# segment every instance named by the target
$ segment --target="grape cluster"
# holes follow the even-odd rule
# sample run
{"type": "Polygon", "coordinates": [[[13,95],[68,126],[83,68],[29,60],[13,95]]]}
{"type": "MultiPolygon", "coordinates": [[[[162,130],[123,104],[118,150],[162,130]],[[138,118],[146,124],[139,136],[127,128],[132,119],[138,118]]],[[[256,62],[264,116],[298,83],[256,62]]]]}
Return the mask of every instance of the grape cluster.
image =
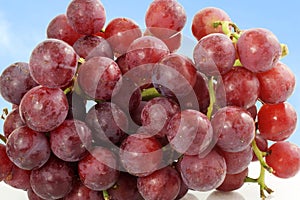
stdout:
{"type": "Polygon", "coordinates": [[[192,58],[177,52],[182,47],[182,31],[188,18],[183,7],[177,0],[153,0],[145,14],[146,30],[142,30],[133,20],[125,17],[114,18],[106,24],[106,11],[100,0],[71,0],[65,13],[55,16],[46,29],[47,37],[34,48],[28,62],[18,62],[6,67],[0,78],[0,91],[3,98],[12,104],[12,110],[2,116],[5,120],[1,138],[4,144],[0,144],[0,180],[13,187],[27,191],[29,200],[43,199],[86,200],[90,199],[119,200],[158,200],[180,200],[189,190],[204,191],[230,191],[238,189],[246,182],[257,182],[260,186],[261,198],[266,198],[264,191],[271,193],[264,180],[265,170],[281,178],[295,177],[300,168],[300,148],[287,140],[295,132],[297,120],[296,110],[287,101],[295,89],[295,75],[280,59],[287,54],[287,46],[280,43],[272,31],[262,28],[240,30],[225,11],[214,7],[203,8],[193,16],[191,30],[197,42],[193,49],[192,58]],[[255,160],[261,163],[261,171],[258,178],[248,177],[248,165],[255,160]]]}

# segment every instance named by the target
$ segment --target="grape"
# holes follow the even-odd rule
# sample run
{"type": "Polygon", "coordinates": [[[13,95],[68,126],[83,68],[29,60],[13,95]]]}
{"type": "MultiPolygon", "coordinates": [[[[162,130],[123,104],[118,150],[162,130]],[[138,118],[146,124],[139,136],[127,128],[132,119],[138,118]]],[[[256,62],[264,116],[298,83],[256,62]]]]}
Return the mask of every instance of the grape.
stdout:
{"type": "Polygon", "coordinates": [[[125,58],[125,61],[128,68],[129,69],[145,64],[153,63],[157,63],[159,61],[165,56],[169,54],[169,50],[165,43],[161,40],[155,37],[151,36],[144,36],[139,38],[138,38],[133,41],[128,48],[125,58]]]}
{"type": "Polygon", "coordinates": [[[72,191],[65,196],[64,199],[65,200],[99,200],[103,200],[103,198],[101,194],[101,192],[92,190],[83,185],[81,181],[79,180],[74,183],[72,191]]]}
{"type": "Polygon", "coordinates": [[[247,168],[252,160],[253,156],[253,151],[250,145],[246,149],[239,152],[229,152],[221,151],[220,154],[225,158],[227,169],[226,173],[229,174],[237,174],[241,172],[247,168]]]}
{"type": "Polygon", "coordinates": [[[22,98],[25,94],[28,91],[32,88],[36,86],[37,86],[37,84],[32,78],[29,71],[29,67],[27,63],[23,62],[17,62],[13,64],[12,64],[5,69],[2,73],[0,77],[0,92],[3,98],[7,101],[14,104],[19,105],[22,98]]]}
{"type": "Polygon", "coordinates": [[[71,27],[77,32],[84,35],[91,35],[96,33],[100,31],[104,26],[106,19],[106,13],[104,8],[102,4],[99,0],[88,0],[90,1],[82,0],[72,0],[68,5],[66,13],[67,19],[71,27]]]}
{"type": "Polygon", "coordinates": [[[126,59],[126,52],[125,54],[118,56],[116,60],[115,61],[118,65],[122,73],[123,74],[124,74],[129,71],[128,64],[127,66],[126,59]]]}
{"type": "Polygon", "coordinates": [[[226,97],[227,105],[243,107],[247,109],[254,105],[256,102],[258,98],[260,90],[259,80],[255,74],[242,67],[235,67],[221,77],[223,77],[223,81],[224,87],[226,93],[226,97]]]}
{"type": "Polygon", "coordinates": [[[31,188],[27,190],[27,196],[29,200],[45,200],[43,199],[36,194],[34,192],[31,188]]]}
{"type": "Polygon", "coordinates": [[[260,83],[260,92],[259,96],[260,100],[264,102],[265,103],[274,104],[286,101],[291,95],[293,92],[295,88],[295,76],[292,71],[288,68],[288,66],[283,63],[279,61],[280,62],[277,62],[273,68],[265,72],[260,73],[256,73],[260,83]]]}
{"type": "Polygon", "coordinates": [[[114,144],[118,144],[126,137],[125,132],[128,128],[128,122],[127,117],[123,111],[115,104],[110,102],[103,102],[96,105],[90,108],[87,115],[85,120],[89,127],[94,130],[93,134],[94,140],[95,138],[96,143],[100,143],[102,141],[109,141],[114,144]]]}
{"type": "MultiPolygon", "coordinates": [[[[260,134],[256,134],[255,137],[255,141],[257,146],[259,150],[263,152],[267,152],[268,150],[268,141],[261,136],[260,134]]],[[[257,161],[258,159],[254,152],[253,151],[253,156],[252,161],[257,161]]]]}
{"type": "Polygon", "coordinates": [[[93,57],[82,64],[79,69],[78,74],[78,82],[81,89],[89,96],[95,99],[100,100],[110,100],[114,89],[118,81],[121,77],[121,72],[118,66],[112,59],[104,57],[93,57]]]}
{"type": "Polygon", "coordinates": [[[19,109],[20,114],[22,119],[26,124],[30,128],[36,131],[41,132],[47,132],[52,130],[59,126],[66,118],[68,111],[68,102],[66,96],[61,89],[57,88],[49,88],[41,86],[36,86],[26,93],[22,99],[19,109]]]}
{"type": "Polygon", "coordinates": [[[92,139],[92,135],[91,131],[84,122],[77,120],[65,120],[60,126],[50,132],[50,146],[53,153],[59,158],[65,161],[72,162],[79,161],[87,155],[87,149],[91,148],[92,139]]]}
{"type": "Polygon", "coordinates": [[[255,124],[253,119],[245,109],[239,107],[231,106],[226,107],[222,108],[215,113],[212,118],[211,121],[214,132],[218,137],[217,146],[224,151],[231,152],[237,152],[242,151],[248,148],[255,136],[255,124]]]}
{"type": "Polygon", "coordinates": [[[292,105],[286,102],[282,102],[284,103],[272,104],[263,104],[258,113],[258,128],[260,133],[262,137],[268,140],[275,141],[280,141],[285,140],[291,136],[295,130],[296,129],[297,119],[297,115],[295,110],[292,105]]]}
{"type": "Polygon", "coordinates": [[[189,189],[187,185],[186,185],[182,179],[181,178],[181,183],[180,190],[175,200],[180,200],[181,199],[188,193],[189,189]]]}
{"type": "Polygon", "coordinates": [[[133,41],[138,38],[142,36],[142,32],[139,26],[132,20],[128,18],[120,17],[112,20],[108,23],[105,29],[105,37],[110,44],[116,56],[121,55],[122,55],[126,53],[128,48],[133,41]]]}
{"type": "Polygon", "coordinates": [[[22,120],[20,115],[19,110],[18,108],[14,109],[7,115],[7,116],[4,122],[3,127],[4,134],[7,139],[11,133],[16,129],[22,126],[25,126],[24,122],[22,120]]]}
{"type": "Polygon", "coordinates": [[[72,47],[66,43],[60,40],[54,39],[46,39],[37,45],[32,52],[30,57],[29,66],[30,73],[34,80],[41,85],[48,87],[54,88],[58,88],[63,87],[69,84],[72,80],[74,76],[77,69],[77,63],[78,57],[72,47]]]}
{"type": "Polygon", "coordinates": [[[270,31],[266,29],[260,28],[254,28],[252,29],[244,30],[237,42],[237,49],[240,61],[245,68],[253,72],[262,72],[267,71],[274,67],[278,61],[281,55],[281,46],[278,40],[274,34],[270,31]]]}
{"type": "Polygon", "coordinates": [[[23,169],[28,170],[35,169],[40,167],[44,165],[48,160],[51,152],[49,143],[47,138],[45,134],[34,131],[27,127],[23,126],[13,131],[7,141],[7,145],[6,150],[8,156],[14,164],[23,169]]]}
{"type": "Polygon", "coordinates": [[[192,89],[196,82],[197,77],[196,73],[196,69],[192,60],[185,56],[177,54],[169,54],[162,59],[159,63],[155,65],[152,76],[152,81],[155,87],[162,95],[170,97],[174,97],[174,94],[177,98],[188,94],[192,89]]]}
{"type": "Polygon", "coordinates": [[[250,107],[246,110],[250,113],[250,114],[254,120],[255,121],[257,117],[257,109],[256,105],[254,105],[250,107]]]}
{"type": "Polygon", "coordinates": [[[17,188],[15,189],[20,189],[25,191],[31,188],[30,181],[30,177],[31,171],[29,170],[25,170],[20,168],[15,165],[14,164],[10,173],[4,180],[4,182],[12,187],[17,188]]]}
{"type": "Polygon", "coordinates": [[[236,190],[240,188],[244,185],[244,181],[248,174],[248,168],[246,168],[246,169],[239,173],[235,174],[226,174],[225,180],[223,182],[217,189],[217,190],[222,191],[231,191],[236,190]]]}
{"type": "Polygon", "coordinates": [[[133,110],[132,110],[130,114],[131,114],[132,119],[138,126],[142,126],[142,122],[141,115],[143,109],[147,103],[149,101],[141,101],[138,107],[137,107],[133,110]]]}
{"type": "Polygon", "coordinates": [[[209,154],[202,158],[197,155],[184,155],[180,163],[180,168],[181,176],[186,185],[191,189],[199,191],[208,191],[216,188],[220,186],[224,180],[226,175],[226,166],[225,159],[213,149],[209,154]]]}
{"type": "Polygon", "coordinates": [[[179,194],[181,183],[181,181],[179,173],[175,169],[170,166],[168,166],[156,171],[149,175],[144,177],[139,177],[137,180],[137,186],[139,191],[144,198],[144,199],[151,200],[161,199],[162,200],[174,200],[177,196],[179,194]]]}
{"type": "Polygon", "coordinates": [[[131,174],[137,176],[146,176],[157,170],[159,168],[162,161],[162,149],[161,145],[158,140],[152,137],[149,137],[149,134],[145,133],[139,133],[137,134],[129,135],[122,143],[120,147],[120,159],[125,169],[131,174]]]}
{"type": "Polygon", "coordinates": [[[173,53],[175,52],[180,48],[182,40],[182,33],[180,32],[175,35],[168,38],[162,39],[162,40],[167,46],[170,52],[173,53]]]}
{"type": "Polygon", "coordinates": [[[39,169],[32,170],[30,177],[30,182],[33,192],[43,199],[58,199],[63,197],[67,195],[72,189],[74,178],[74,171],[69,164],[53,156],[51,156],[47,163],[39,169]]]}
{"type": "Polygon", "coordinates": [[[196,13],[192,21],[192,25],[191,30],[192,28],[192,33],[197,40],[199,40],[205,36],[212,33],[223,33],[222,28],[221,26],[215,27],[214,24],[217,21],[231,21],[231,20],[227,13],[223,10],[219,8],[213,7],[206,7],[196,13]]]}
{"type": "Polygon", "coordinates": [[[229,37],[223,34],[219,33],[214,33],[206,36],[200,39],[194,49],[193,54],[194,60],[197,68],[203,73],[207,75],[218,75],[219,73],[224,74],[229,71],[233,67],[235,60],[236,53],[234,45],[229,37]]]}
{"type": "Polygon", "coordinates": [[[83,36],[78,39],[74,44],[73,47],[75,51],[81,58],[85,58],[85,60],[87,60],[93,57],[107,57],[113,59],[114,56],[113,53],[112,49],[110,45],[107,40],[101,37],[90,35],[87,36],[83,36]]]}
{"type": "Polygon", "coordinates": [[[157,137],[164,137],[167,131],[167,127],[168,123],[173,116],[175,114],[180,111],[180,107],[173,101],[170,99],[163,97],[157,97],[148,101],[144,107],[141,113],[141,119],[142,125],[148,127],[148,131],[149,130],[157,137]]]}
{"type": "Polygon", "coordinates": [[[119,177],[118,180],[115,185],[107,190],[109,197],[110,200],[121,200],[126,199],[139,200],[143,200],[142,196],[141,195],[138,190],[137,185],[137,177],[136,177],[124,172],[121,172],[119,177]]]}
{"type": "Polygon", "coordinates": [[[58,39],[65,41],[67,43],[72,46],[76,41],[76,40],[82,36],[82,35],[76,32],[69,24],[67,20],[67,18],[65,14],[60,14],[53,18],[48,25],[46,30],[47,38],[51,38],[58,39]]]}
{"type": "Polygon", "coordinates": [[[14,164],[11,161],[7,155],[6,151],[6,147],[5,145],[0,143],[0,158],[1,156],[0,163],[0,182],[6,178],[8,176],[12,169],[14,164]]]}
{"type": "Polygon", "coordinates": [[[84,185],[92,190],[100,191],[105,190],[111,187],[115,184],[118,179],[119,174],[116,157],[111,151],[103,147],[95,147],[90,153],[90,154],[83,159],[78,163],[78,170],[79,176],[84,185]]]}
{"type": "Polygon", "coordinates": [[[184,111],[176,113],[171,119],[168,124],[167,132],[167,136],[171,146],[180,153],[183,153],[187,155],[196,155],[200,154],[205,156],[207,149],[215,145],[213,138],[213,130],[211,124],[209,120],[205,115],[198,111],[194,110],[184,110],[184,111]]]}
{"type": "Polygon", "coordinates": [[[151,3],[150,4],[146,12],[145,17],[145,21],[147,29],[154,35],[160,38],[168,38],[174,35],[183,29],[184,25],[185,25],[187,16],[183,7],[178,1],[174,0],[156,0],[151,3]]]}
{"type": "Polygon", "coordinates": [[[294,144],[287,141],[280,141],[271,145],[269,149],[268,150],[269,154],[266,157],[266,162],[274,171],[274,175],[281,178],[290,178],[295,176],[298,172],[300,168],[300,150],[298,146],[294,144]]]}

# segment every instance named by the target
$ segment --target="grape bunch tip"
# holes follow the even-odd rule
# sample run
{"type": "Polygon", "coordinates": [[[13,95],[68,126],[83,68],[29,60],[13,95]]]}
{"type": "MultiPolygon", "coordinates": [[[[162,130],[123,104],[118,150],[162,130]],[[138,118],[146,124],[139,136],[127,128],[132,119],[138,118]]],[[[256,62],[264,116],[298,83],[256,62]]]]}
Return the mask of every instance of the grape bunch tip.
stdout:
{"type": "Polygon", "coordinates": [[[203,192],[217,190],[223,192],[238,190],[246,183],[258,183],[262,200],[274,191],[268,187],[265,180],[266,172],[283,179],[294,177],[300,171],[300,148],[288,140],[296,131],[297,115],[295,108],[288,101],[295,89],[296,79],[292,71],[281,59],[289,54],[288,45],[281,43],[270,29],[258,28],[240,29],[225,11],[216,7],[199,8],[193,19],[188,19],[184,8],[177,0],[154,0],[145,12],[145,30],[131,18],[118,17],[108,20],[105,7],[100,0],[71,0],[64,14],[58,14],[50,21],[45,32],[47,37],[33,48],[28,62],[16,62],[5,68],[0,77],[0,93],[3,99],[11,104],[11,108],[4,108],[1,117],[4,122],[3,131],[0,135],[0,180],[13,187],[27,192],[28,199],[55,199],[74,200],[80,195],[81,199],[118,200],[154,200],[158,199],[179,200],[191,190],[203,192]],[[191,32],[196,42],[195,46],[187,46],[194,51],[190,58],[179,50],[184,47],[182,31],[188,20],[191,20],[191,32]],[[249,164],[257,161],[260,165],[260,173],[255,177],[249,177],[249,164]]]}

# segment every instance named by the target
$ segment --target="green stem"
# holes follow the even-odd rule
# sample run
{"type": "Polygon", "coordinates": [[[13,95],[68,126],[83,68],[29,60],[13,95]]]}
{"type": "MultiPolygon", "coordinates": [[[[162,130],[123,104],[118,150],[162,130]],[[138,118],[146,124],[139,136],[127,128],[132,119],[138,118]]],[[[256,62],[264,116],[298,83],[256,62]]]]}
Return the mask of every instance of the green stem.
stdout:
{"type": "Polygon", "coordinates": [[[152,88],[144,89],[142,92],[142,99],[143,101],[147,101],[152,99],[156,97],[160,97],[161,95],[153,86],[152,88]]]}
{"type": "Polygon", "coordinates": [[[282,58],[288,55],[289,54],[289,50],[287,45],[285,44],[281,44],[281,51],[282,49],[281,58],[282,58]]]}
{"type": "Polygon", "coordinates": [[[254,139],[252,142],[252,148],[260,163],[262,167],[266,169],[268,172],[272,173],[274,172],[272,168],[269,166],[267,164],[264,159],[264,157],[265,153],[263,152],[261,152],[256,143],[254,139]]]}
{"type": "Polygon", "coordinates": [[[103,190],[102,192],[104,200],[109,200],[110,199],[109,194],[107,191],[108,190],[103,190]]]}
{"type": "Polygon", "coordinates": [[[5,144],[7,141],[7,140],[5,136],[1,134],[0,135],[0,140],[2,140],[5,144]]]}
{"type": "Polygon", "coordinates": [[[2,121],[3,119],[4,121],[9,113],[8,108],[3,108],[1,116],[2,121]]]}
{"type": "Polygon", "coordinates": [[[72,91],[73,90],[73,86],[71,86],[69,87],[64,90],[64,94],[66,94],[66,95],[72,91]]]}
{"type": "Polygon", "coordinates": [[[216,101],[215,90],[214,91],[214,86],[213,81],[214,83],[214,77],[212,76],[209,81],[208,84],[209,94],[210,100],[210,104],[207,110],[207,115],[208,119],[211,119],[213,111],[214,106],[216,101]]]}

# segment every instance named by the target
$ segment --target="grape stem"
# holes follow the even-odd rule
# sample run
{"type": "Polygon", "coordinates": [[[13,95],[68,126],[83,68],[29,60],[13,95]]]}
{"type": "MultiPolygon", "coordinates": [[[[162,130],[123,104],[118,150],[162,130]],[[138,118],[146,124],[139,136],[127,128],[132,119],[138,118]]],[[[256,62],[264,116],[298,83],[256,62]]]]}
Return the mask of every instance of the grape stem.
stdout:
{"type": "Polygon", "coordinates": [[[2,121],[3,120],[5,120],[7,115],[9,114],[8,108],[3,108],[1,116],[2,121]]]}
{"type": "Polygon", "coordinates": [[[147,101],[152,99],[156,97],[160,97],[161,95],[153,86],[152,88],[148,88],[143,90],[142,93],[142,99],[143,101],[147,101]]]}
{"type": "Polygon", "coordinates": [[[110,199],[109,194],[107,191],[108,190],[103,190],[102,192],[104,200],[109,200],[110,199]]]}
{"type": "Polygon", "coordinates": [[[245,178],[244,182],[248,182],[257,183],[260,187],[260,196],[262,200],[266,200],[266,196],[264,192],[265,191],[269,194],[270,194],[274,191],[268,187],[267,186],[265,183],[265,174],[266,170],[271,173],[274,173],[273,169],[269,166],[267,164],[264,159],[264,155],[265,156],[268,154],[265,152],[260,151],[254,139],[252,143],[252,148],[260,163],[260,174],[258,178],[256,179],[248,177],[245,178]]]}
{"type": "Polygon", "coordinates": [[[5,144],[7,141],[7,140],[5,136],[1,134],[0,135],[0,140],[2,140],[5,144]]]}
{"type": "Polygon", "coordinates": [[[210,102],[209,106],[207,110],[207,115],[208,119],[211,119],[213,111],[214,106],[216,101],[216,99],[214,87],[213,81],[214,83],[214,77],[212,76],[209,81],[208,83],[208,87],[209,91],[210,102]]]}

